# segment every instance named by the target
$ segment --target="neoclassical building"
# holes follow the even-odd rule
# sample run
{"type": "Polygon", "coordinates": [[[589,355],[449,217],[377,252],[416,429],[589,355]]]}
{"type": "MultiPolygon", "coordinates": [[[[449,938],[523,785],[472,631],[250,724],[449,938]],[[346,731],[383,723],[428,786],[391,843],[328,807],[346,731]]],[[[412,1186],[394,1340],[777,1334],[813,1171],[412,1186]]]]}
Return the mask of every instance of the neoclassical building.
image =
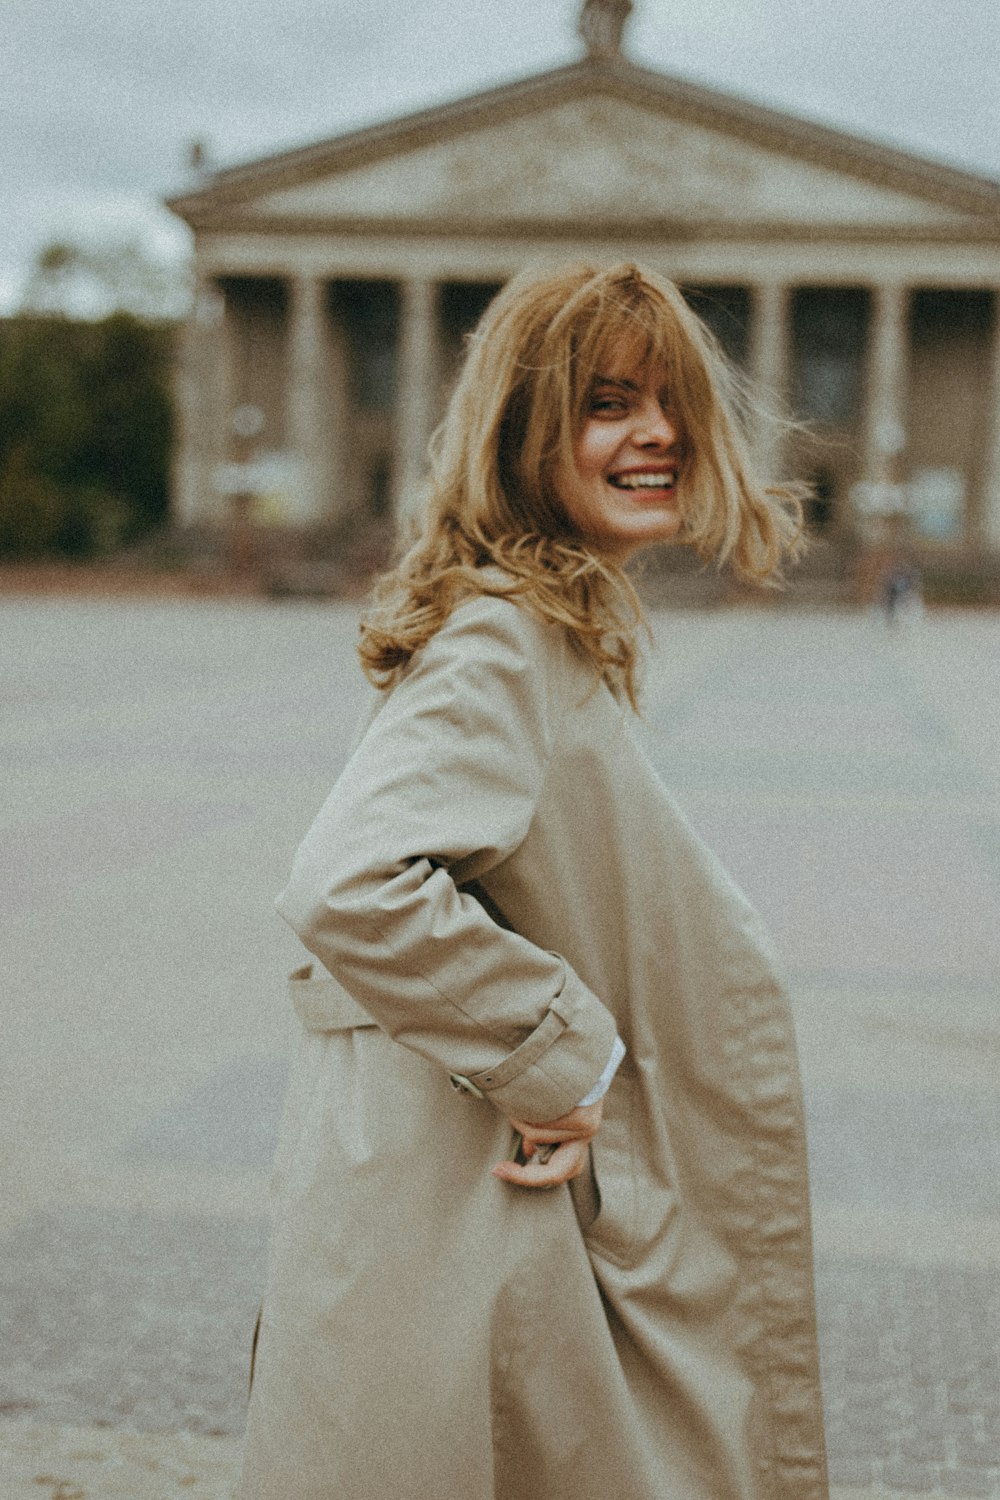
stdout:
{"type": "Polygon", "coordinates": [[[806,424],[782,450],[761,454],[773,474],[798,474],[814,482],[811,523],[833,558],[900,538],[923,559],[970,567],[1000,564],[1000,184],[639,67],[621,51],[630,0],[586,0],[579,23],[586,53],[567,66],[366,129],[215,173],[169,204],[194,230],[197,292],[180,362],[174,508],[180,526],[223,526],[238,511],[266,525],[327,537],[384,525],[416,493],[426,450],[468,331],[495,290],[523,265],[573,256],[641,259],[678,281],[731,354],[806,424]]]}

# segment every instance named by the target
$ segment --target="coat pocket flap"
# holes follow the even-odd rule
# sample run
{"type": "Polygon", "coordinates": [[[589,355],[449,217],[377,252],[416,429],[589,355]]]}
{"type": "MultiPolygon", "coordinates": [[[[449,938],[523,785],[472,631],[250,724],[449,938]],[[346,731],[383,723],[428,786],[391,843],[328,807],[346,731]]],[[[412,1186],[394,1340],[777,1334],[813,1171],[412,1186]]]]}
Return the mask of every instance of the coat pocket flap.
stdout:
{"type": "Polygon", "coordinates": [[[294,1010],[305,1029],[310,1032],[323,1033],[352,1030],[361,1027],[374,1027],[377,1023],[332,976],[313,978],[313,965],[308,964],[290,974],[288,982],[289,993],[294,1010]]]}

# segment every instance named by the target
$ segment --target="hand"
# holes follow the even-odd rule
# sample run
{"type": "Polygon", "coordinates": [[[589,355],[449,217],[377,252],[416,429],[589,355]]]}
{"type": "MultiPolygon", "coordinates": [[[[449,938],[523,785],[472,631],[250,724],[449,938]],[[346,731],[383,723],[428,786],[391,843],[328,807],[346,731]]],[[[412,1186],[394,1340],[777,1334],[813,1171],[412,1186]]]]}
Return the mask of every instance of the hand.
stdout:
{"type": "Polygon", "coordinates": [[[602,1121],[603,1099],[594,1104],[577,1107],[556,1120],[539,1124],[512,1119],[510,1123],[522,1138],[521,1156],[525,1158],[524,1162],[509,1160],[500,1163],[492,1169],[493,1175],[512,1184],[533,1188],[548,1188],[566,1182],[582,1173],[587,1164],[589,1143],[596,1135],[602,1121]]]}

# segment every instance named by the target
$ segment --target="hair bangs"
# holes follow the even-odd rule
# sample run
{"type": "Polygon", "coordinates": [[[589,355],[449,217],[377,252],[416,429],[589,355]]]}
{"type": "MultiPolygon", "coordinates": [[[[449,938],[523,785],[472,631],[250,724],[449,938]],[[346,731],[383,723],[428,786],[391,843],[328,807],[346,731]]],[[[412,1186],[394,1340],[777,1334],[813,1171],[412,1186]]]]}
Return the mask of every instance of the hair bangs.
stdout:
{"type": "Polygon", "coordinates": [[[662,371],[674,410],[688,433],[698,425],[712,396],[713,351],[701,325],[675,287],[630,265],[595,277],[577,317],[572,339],[572,358],[567,372],[571,398],[571,417],[574,433],[580,429],[593,386],[605,374],[640,382],[650,370],[662,371]]]}

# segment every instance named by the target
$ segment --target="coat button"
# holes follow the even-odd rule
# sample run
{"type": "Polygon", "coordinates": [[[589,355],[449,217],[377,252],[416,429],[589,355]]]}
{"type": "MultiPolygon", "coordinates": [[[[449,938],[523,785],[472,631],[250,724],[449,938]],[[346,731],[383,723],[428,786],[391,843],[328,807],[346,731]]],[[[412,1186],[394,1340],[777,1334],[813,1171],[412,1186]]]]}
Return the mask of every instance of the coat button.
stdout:
{"type": "Polygon", "coordinates": [[[486,1099],[483,1091],[468,1078],[463,1075],[453,1073],[448,1076],[452,1085],[457,1091],[463,1092],[480,1099],[486,1099]]]}

